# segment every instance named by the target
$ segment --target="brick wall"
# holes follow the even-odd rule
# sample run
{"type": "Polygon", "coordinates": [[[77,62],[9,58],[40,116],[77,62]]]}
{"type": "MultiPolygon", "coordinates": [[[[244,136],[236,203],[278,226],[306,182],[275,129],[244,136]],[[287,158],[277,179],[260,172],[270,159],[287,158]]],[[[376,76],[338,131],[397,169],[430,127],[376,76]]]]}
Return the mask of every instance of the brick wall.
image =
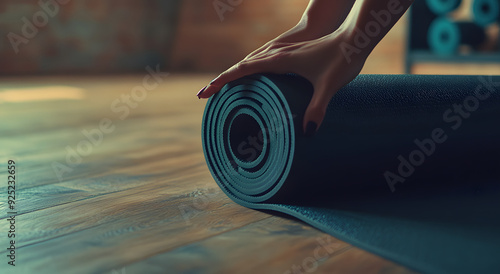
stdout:
{"type": "Polygon", "coordinates": [[[172,70],[183,71],[202,71],[217,72],[227,68],[243,58],[252,51],[296,24],[300,18],[308,3],[308,0],[183,0],[181,7],[178,29],[172,58],[172,70]],[[236,3],[233,8],[229,3],[236,3]],[[218,10],[213,6],[217,4],[218,10]]]}

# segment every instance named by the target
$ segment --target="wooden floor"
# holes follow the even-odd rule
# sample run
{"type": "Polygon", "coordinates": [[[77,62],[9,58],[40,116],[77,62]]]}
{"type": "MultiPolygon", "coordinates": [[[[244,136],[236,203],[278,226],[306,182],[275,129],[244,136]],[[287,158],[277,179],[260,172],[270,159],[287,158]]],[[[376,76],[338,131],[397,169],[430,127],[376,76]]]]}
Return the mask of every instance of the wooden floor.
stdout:
{"type": "Polygon", "coordinates": [[[2,191],[0,205],[0,273],[371,273],[410,273],[405,268],[331,237],[299,221],[248,209],[234,203],[220,191],[207,169],[201,146],[200,127],[205,101],[196,99],[195,93],[210,80],[213,75],[170,75],[159,78],[162,82],[143,94],[132,91],[141,89],[144,75],[101,77],[39,77],[2,79],[0,86],[0,151],[2,191]],[[16,162],[15,231],[15,267],[8,265],[9,229],[7,195],[7,162],[10,158],[16,162]],[[125,101],[133,92],[137,101],[132,96],[128,106],[125,101]]]}

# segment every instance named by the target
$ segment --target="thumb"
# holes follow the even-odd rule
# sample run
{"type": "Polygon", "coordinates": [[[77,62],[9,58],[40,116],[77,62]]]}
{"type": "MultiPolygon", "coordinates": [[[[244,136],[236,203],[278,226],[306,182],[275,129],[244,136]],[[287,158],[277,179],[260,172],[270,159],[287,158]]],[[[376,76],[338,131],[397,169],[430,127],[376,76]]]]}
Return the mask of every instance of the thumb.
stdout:
{"type": "Polygon", "coordinates": [[[328,89],[326,85],[320,83],[315,90],[312,97],[310,102],[305,112],[303,122],[303,127],[304,133],[306,137],[310,137],[314,136],[317,130],[321,125],[327,110],[328,104],[332,96],[332,89],[328,89]]]}

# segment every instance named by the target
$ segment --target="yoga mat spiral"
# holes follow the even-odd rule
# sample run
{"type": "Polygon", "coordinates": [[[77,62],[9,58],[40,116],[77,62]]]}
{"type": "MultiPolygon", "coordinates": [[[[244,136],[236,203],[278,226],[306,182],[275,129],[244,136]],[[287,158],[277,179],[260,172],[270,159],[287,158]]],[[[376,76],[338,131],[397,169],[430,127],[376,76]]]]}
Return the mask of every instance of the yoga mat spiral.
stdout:
{"type": "Polygon", "coordinates": [[[481,27],[471,22],[455,22],[445,18],[439,18],[434,20],[429,29],[428,36],[428,42],[432,51],[437,54],[444,55],[451,55],[456,53],[460,45],[466,45],[476,47],[486,40],[485,30],[481,27]]]}
{"type": "Polygon", "coordinates": [[[500,13],[500,0],[473,0],[472,7],[472,13],[475,23],[481,26],[487,26],[492,23],[499,20],[500,13]]]}
{"type": "Polygon", "coordinates": [[[460,6],[460,5],[462,1],[460,0],[426,0],[427,5],[431,11],[432,10],[436,15],[442,15],[453,11],[460,6]]]}
{"type": "Polygon", "coordinates": [[[315,136],[308,138],[302,132],[303,115],[312,95],[313,87],[308,81],[296,75],[256,74],[231,82],[207,101],[202,123],[202,142],[207,165],[213,177],[222,190],[234,201],[241,205],[255,209],[277,211],[291,215],[340,239],[416,270],[428,273],[492,273],[500,271],[498,256],[500,249],[500,136],[500,76],[374,75],[361,75],[340,90],[330,101],[323,123],[315,136]]]}

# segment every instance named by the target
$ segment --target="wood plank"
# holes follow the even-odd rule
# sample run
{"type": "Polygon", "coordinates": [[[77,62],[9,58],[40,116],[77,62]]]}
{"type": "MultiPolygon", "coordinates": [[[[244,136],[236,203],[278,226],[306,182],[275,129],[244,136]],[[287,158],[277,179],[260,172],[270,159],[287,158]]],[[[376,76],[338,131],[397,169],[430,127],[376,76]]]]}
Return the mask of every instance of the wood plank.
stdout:
{"type": "Polygon", "coordinates": [[[313,228],[306,224],[296,220],[273,217],[254,222],[244,227],[211,237],[141,261],[136,263],[118,268],[128,273],[138,273],[142,271],[149,273],[195,273],[199,272],[208,273],[347,273],[385,273],[400,274],[413,272],[374,255],[368,255],[363,251],[313,228]]]}
{"type": "MultiPolygon", "coordinates": [[[[23,179],[18,181],[17,187],[19,199],[18,203],[22,205],[19,211],[20,214],[31,211],[64,203],[70,200],[86,198],[126,189],[148,183],[148,178],[163,176],[173,176],[179,172],[193,168],[192,172],[199,170],[207,171],[200,145],[182,145],[171,148],[163,142],[157,139],[158,146],[148,149],[140,148],[141,142],[134,142],[138,147],[127,146],[128,150],[119,150],[120,146],[113,148],[112,153],[103,146],[104,152],[98,151],[83,162],[68,174],[64,174],[69,180],[58,183],[51,165],[46,165],[42,168],[38,168],[31,172],[27,171],[30,167],[24,166],[22,159],[18,165],[18,178],[23,179]],[[110,163],[108,159],[113,157],[117,159],[110,163]]],[[[5,219],[5,205],[0,205],[0,217],[5,219]]]]}
{"type": "MultiPolygon", "coordinates": [[[[182,196],[169,196],[170,187],[142,192],[128,191],[127,195],[108,195],[83,201],[63,205],[23,215],[18,217],[19,231],[29,231],[18,235],[20,245],[17,252],[22,259],[19,263],[25,271],[33,271],[39,269],[56,272],[71,268],[74,273],[101,273],[128,263],[140,260],[162,252],[240,227],[259,219],[270,218],[267,214],[247,209],[230,202],[221,192],[213,196],[202,210],[193,206],[193,196],[200,195],[199,191],[182,196]],[[181,213],[180,205],[190,208],[181,213]]],[[[0,264],[0,270],[4,268],[5,264],[0,264]]]]}
{"type": "Polygon", "coordinates": [[[306,269],[310,272],[318,270],[325,261],[352,248],[350,245],[335,239],[303,223],[283,218],[273,217],[252,223],[247,226],[205,239],[147,259],[134,264],[121,267],[127,272],[137,273],[141,270],[152,273],[166,272],[173,273],[284,273],[302,270],[294,273],[309,273],[304,271],[302,261],[312,261],[312,267],[306,269]],[[317,258],[313,257],[316,251],[317,258]]]}
{"type": "MultiPolygon", "coordinates": [[[[377,273],[406,273],[396,265],[339,241],[303,223],[244,208],[231,201],[215,184],[206,166],[201,146],[200,127],[204,101],[194,99],[197,90],[211,80],[213,76],[174,75],[165,80],[122,120],[110,107],[111,102],[141,83],[142,75],[127,77],[84,77],[64,78],[54,77],[25,79],[5,79],[0,87],[16,87],[46,85],[65,85],[82,89],[85,95],[81,100],[44,101],[1,104],[0,117],[1,121],[13,121],[0,126],[0,176],[6,175],[5,160],[14,157],[18,162],[18,215],[16,219],[17,236],[18,273],[44,272],[98,273],[125,270],[129,273],[159,270],[168,266],[191,273],[196,271],[236,273],[244,268],[250,271],[289,270],[296,264],[301,265],[318,246],[317,238],[326,237],[334,243],[335,251],[318,261],[317,273],[327,273],[334,268],[340,271],[376,269],[377,273]],[[50,165],[55,161],[65,164],[66,146],[75,147],[84,137],[80,131],[97,128],[102,118],[110,118],[116,128],[77,165],[60,182],[50,165]],[[348,262],[361,261],[365,268],[350,268],[334,258],[342,257],[348,262]]],[[[0,231],[7,231],[6,204],[0,202],[0,231]]],[[[1,263],[0,274],[12,269],[1,263]]],[[[6,249],[0,249],[0,256],[6,256],[6,249]]],[[[6,238],[1,236],[0,243],[4,247],[6,238]]]]}

